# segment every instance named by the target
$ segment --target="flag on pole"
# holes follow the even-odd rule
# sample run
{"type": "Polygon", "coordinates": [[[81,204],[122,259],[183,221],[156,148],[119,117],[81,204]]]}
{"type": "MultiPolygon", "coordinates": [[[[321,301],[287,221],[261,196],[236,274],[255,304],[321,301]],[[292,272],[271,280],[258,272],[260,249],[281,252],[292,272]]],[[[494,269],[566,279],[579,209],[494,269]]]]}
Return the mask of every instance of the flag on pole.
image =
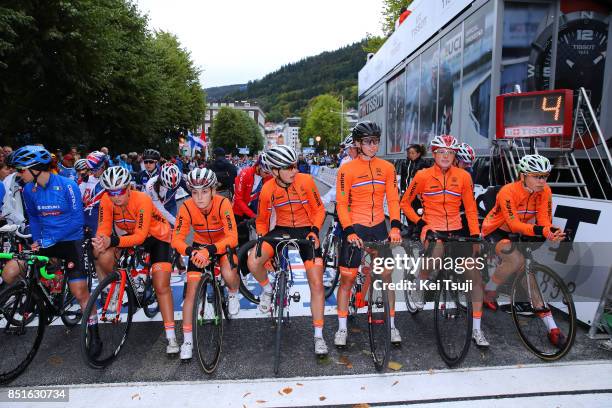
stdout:
{"type": "Polygon", "coordinates": [[[201,133],[200,138],[203,142],[205,145],[207,141],[206,138],[207,138],[206,135],[205,130],[203,127],[201,133]]]}
{"type": "Polygon", "coordinates": [[[200,150],[205,146],[205,142],[199,137],[195,136],[189,131],[188,132],[188,141],[190,146],[190,150],[195,151],[200,150]]]}

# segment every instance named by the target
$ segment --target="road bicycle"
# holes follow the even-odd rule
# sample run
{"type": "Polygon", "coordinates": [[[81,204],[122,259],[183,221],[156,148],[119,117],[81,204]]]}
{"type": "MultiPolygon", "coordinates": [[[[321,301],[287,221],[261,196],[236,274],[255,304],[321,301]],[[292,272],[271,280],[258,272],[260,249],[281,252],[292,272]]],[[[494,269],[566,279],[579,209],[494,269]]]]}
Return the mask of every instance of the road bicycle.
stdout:
{"type": "Polygon", "coordinates": [[[133,316],[140,307],[147,313],[147,307],[156,304],[154,293],[152,278],[148,264],[149,257],[141,247],[122,248],[119,257],[112,272],[103,279],[99,283],[92,293],[84,313],[87,317],[97,312],[98,318],[98,330],[102,346],[95,354],[91,348],[90,333],[87,320],[83,319],[81,326],[81,353],[84,361],[92,367],[100,369],[108,366],[117,358],[128,337],[132,322],[133,316]]]}

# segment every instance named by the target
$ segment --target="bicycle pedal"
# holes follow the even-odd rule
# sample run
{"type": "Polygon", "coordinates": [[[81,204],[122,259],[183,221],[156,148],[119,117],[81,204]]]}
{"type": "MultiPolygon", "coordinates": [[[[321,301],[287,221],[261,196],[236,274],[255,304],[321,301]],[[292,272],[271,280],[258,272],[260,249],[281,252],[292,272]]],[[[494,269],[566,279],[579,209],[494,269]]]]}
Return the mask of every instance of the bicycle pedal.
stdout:
{"type": "Polygon", "coordinates": [[[401,348],[402,342],[391,342],[392,345],[397,348],[401,348]]]}

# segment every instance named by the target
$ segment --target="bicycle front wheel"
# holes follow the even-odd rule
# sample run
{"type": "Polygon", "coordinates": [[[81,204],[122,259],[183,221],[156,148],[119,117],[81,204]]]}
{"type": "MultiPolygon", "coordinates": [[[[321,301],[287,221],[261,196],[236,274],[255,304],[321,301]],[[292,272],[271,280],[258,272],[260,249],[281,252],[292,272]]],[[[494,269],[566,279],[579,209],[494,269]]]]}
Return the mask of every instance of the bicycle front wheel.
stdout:
{"type": "Polygon", "coordinates": [[[375,367],[377,371],[383,371],[387,366],[390,358],[391,336],[389,296],[388,291],[382,284],[383,282],[379,275],[373,275],[368,294],[368,308],[367,312],[369,337],[371,354],[375,367]]]}
{"type": "Polygon", "coordinates": [[[221,353],[223,330],[223,318],[221,294],[219,288],[209,276],[205,274],[199,282],[194,303],[192,323],[194,330],[194,341],[199,361],[204,371],[209,375],[214,372],[218,364],[221,353]]]}
{"type": "Polygon", "coordinates": [[[457,275],[451,280],[447,278],[438,281],[441,287],[436,293],[434,309],[434,322],[437,346],[441,357],[449,367],[453,367],[461,363],[467,354],[469,350],[471,340],[472,324],[472,304],[470,292],[452,288],[451,284],[455,284],[460,282],[457,275]]]}
{"type": "Polygon", "coordinates": [[[100,369],[108,366],[116,359],[127,339],[132,322],[133,315],[137,309],[135,296],[126,279],[122,297],[120,293],[122,274],[115,270],[101,281],[91,295],[83,315],[87,316],[96,315],[98,323],[96,328],[89,329],[87,317],[81,320],[81,353],[85,362],[94,368],[100,369]],[[96,351],[91,347],[94,342],[90,339],[96,329],[101,346],[96,351]]]}
{"type": "Polygon", "coordinates": [[[576,333],[576,313],[573,299],[567,287],[561,278],[552,269],[540,264],[532,263],[529,273],[520,272],[513,283],[511,299],[511,308],[514,323],[520,338],[527,349],[542,359],[548,361],[558,360],[567,354],[573,345],[576,333]]]}
{"type": "Polygon", "coordinates": [[[278,374],[281,356],[280,353],[281,346],[283,318],[284,310],[287,299],[286,298],[286,275],[284,272],[280,272],[275,283],[275,295],[273,299],[274,310],[273,315],[276,328],[275,338],[274,359],[274,371],[275,375],[278,374]]]}
{"type": "Polygon", "coordinates": [[[39,348],[44,335],[46,316],[46,311],[43,301],[29,290],[21,281],[4,290],[0,295],[0,343],[2,347],[0,362],[0,384],[6,384],[21,374],[28,366],[34,358],[39,348]]]}

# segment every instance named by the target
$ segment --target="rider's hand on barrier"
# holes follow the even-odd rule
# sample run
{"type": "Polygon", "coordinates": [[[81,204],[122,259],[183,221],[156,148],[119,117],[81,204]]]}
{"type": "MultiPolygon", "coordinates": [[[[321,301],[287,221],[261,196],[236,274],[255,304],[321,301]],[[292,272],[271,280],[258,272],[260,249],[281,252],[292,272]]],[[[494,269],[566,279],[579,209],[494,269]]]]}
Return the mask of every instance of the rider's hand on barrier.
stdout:
{"type": "Polygon", "coordinates": [[[205,247],[201,249],[195,250],[191,253],[191,259],[194,265],[199,268],[203,268],[207,266],[210,262],[210,256],[208,251],[205,247]]]}
{"type": "Polygon", "coordinates": [[[401,234],[399,228],[391,228],[391,229],[389,233],[389,239],[391,243],[401,243],[402,239],[401,234]]]}
{"type": "Polygon", "coordinates": [[[320,247],[320,242],[318,236],[315,232],[310,232],[306,237],[306,239],[309,239],[313,241],[314,243],[314,248],[317,249],[320,247]]]}

